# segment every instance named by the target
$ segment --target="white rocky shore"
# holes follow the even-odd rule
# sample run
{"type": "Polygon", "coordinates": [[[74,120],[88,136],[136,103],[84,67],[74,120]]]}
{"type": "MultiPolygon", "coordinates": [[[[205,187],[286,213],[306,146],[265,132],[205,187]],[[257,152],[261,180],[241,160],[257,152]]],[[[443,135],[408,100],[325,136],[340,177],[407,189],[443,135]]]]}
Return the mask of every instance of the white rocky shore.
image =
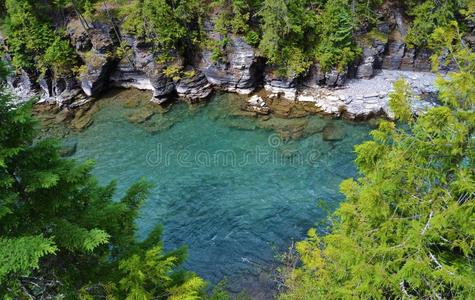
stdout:
{"type": "MultiPolygon", "coordinates": [[[[366,118],[370,116],[380,115],[393,116],[388,107],[389,93],[392,91],[394,82],[401,78],[406,79],[415,95],[420,96],[434,95],[436,93],[435,82],[437,77],[434,73],[426,72],[403,71],[397,70],[382,70],[371,79],[353,79],[349,80],[342,86],[333,88],[323,87],[305,87],[300,90],[293,89],[285,92],[281,89],[273,89],[266,85],[265,88],[270,98],[280,97],[291,101],[312,102],[320,109],[322,113],[338,116],[344,116],[351,119],[366,118]]],[[[416,113],[423,109],[435,105],[428,99],[413,102],[413,108],[416,113]]]]}

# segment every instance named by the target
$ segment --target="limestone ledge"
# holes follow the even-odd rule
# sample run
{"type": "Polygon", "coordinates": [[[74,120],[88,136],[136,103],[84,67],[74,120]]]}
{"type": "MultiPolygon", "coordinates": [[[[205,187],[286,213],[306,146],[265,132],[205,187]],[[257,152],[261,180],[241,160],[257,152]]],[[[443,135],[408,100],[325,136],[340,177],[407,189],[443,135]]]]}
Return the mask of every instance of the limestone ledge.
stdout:
{"type": "Polygon", "coordinates": [[[437,77],[435,73],[393,70],[382,70],[371,79],[352,79],[347,81],[343,86],[335,88],[323,87],[314,87],[316,88],[303,87],[299,90],[293,87],[288,89],[265,86],[267,93],[267,98],[272,99],[277,97],[291,101],[314,103],[317,108],[324,114],[351,119],[366,119],[373,116],[386,116],[391,118],[393,115],[388,106],[389,95],[393,90],[393,85],[398,79],[403,78],[408,82],[413,92],[419,99],[412,103],[413,110],[417,114],[427,108],[435,105],[433,98],[437,91],[435,87],[435,81],[437,77]]]}

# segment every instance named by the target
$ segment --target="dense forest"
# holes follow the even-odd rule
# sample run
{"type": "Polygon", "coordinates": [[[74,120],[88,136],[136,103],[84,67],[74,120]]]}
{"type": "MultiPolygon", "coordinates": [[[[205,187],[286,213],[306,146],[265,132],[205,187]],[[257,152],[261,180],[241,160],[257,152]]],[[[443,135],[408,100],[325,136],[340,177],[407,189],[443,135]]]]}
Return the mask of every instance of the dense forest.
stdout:
{"type": "MultiPolygon", "coordinates": [[[[214,60],[222,58],[230,34],[241,34],[249,44],[257,47],[269,64],[276,65],[283,74],[294,76],[305,72],[313,62],[318,62],[325,71],[333,67],[342,69],[356,60],[361,52],[356,39],[380,34],[380,25],[386,20],[377,10],[382,4],[402,8],[411,24],[404,41],[411,47],[429,47],[430,37],[435,28],[449,25],[454,20],[462,20],[460,30],[468,30],[473,21],[474,2],[468,0],[456,1],[399,1],[384,3],[378,0],[328,1],[288,1],[280,0],[258,1],[200,1],[196,0],[170,1],[125,0],[107,1],[82,0],[72,1],[14,1],[4,0],[1,4],[3,19],[3,31],[8,38],[8,51],[12,56],[12,63],[16,68],[33,69],[43,72],[49,70],[58,75],[68,72],[80,71],[80,63],[68,41],[65,27],[71,15],[77,15],[84,29],[93,29],[93,22],[102,20],[120,28],[122,34],[130,34],[152,43],[159,59],[165,61],[176,52],[184,54],[196,48],[212,48],[214,60]],[[214,21],[215,30],[224,37],[218,41],[210,41],[205,33],[205,24],[210,17],[214,21]],[[71,67],[77,65],[77,70],[71,67]]],[[[123,43],[113,55],[127,55],[127,45],[123,43]]],[[[120,43],[121,38],[117,29],[117,37],[120,43]]]]}
{"type": "Polygon", "coordinates": [[[46,76],[53,78],[81,77],[94,59],[72,42],[69,23],[76,20],[87,38],[101,24],[110,25],[114,46],[105,45],[101,58],[125,60],[136,68],[126,36],[130,36],[152,47],[156,64],[167,65],[161,71],[169,78],[192,76],[193,71],[183,69],[183,65],[192,64],[195,54],[207,48],[213,61],[225,63],[227,46],[233,36],[238,36],[258,51],[267,65],[286,78],[304,76],[312,65],[318,64],[322,71],[349,69],[363,56],[362,45],[370,38],[384,39],[384,7],[401,9],[408,30],[403,37],[408,48],[430,50],[433,71],[450,64],[452,72],[437,81],[439,105],[416,117],[409,107],[417,99],[403,79],[397,82],[388,100],[396,120],[381,121],[369,140],[355,148],[359,178],[342,181],[341,188],[345,200],[324,226],[309,230],[307,239],[296,244],[298,263],[282,267],[284,287],[277,296],[281,299],[468,299],[475,297],[474,255],[475,239],[475,41],[470,40],[475,29],[475,0],[402,0],[394,1],[368,0],[214,0],[122,0],[110,1],[88,0],[0,0],[0,83],[0,295],[5,299],[231,299],[223,286],[211,287],[199,276],[181,267],[186,258],[186,247],[167,252],[161,240],[162,228],[156,227],[144,241],[137,241],[135,219],[152,185],[143,180],[131,186],[125,196],[116,202],[115,182],[102,186],[92,174],[93,162],[79,163],[62,157],[58,141],[38,138],[38,124],[31,112],[33,103],[15,104],[15,97],[7,86],[7,78],[24,71],[39,80],[46,76]],[[219,35],[220,39],[210,38],[210,30],[219,35]]]}

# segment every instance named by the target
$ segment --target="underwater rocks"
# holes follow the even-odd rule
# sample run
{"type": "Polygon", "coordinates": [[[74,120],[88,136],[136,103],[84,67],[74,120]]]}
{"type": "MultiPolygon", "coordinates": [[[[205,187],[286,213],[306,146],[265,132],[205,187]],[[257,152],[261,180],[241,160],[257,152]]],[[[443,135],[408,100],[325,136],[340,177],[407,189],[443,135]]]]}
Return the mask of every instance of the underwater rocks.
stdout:
{"type": "Polygon", "coordinates": [[[345,135],[344,127],[336,125],[332,122],[330,122],[323,128],[322,135],[322,139],[325,141],[339,141],[343,139],[345,135]]]}
{"type": "Polygon", "coordinates": [[[68,157],[72,156],[76,153],[77,149],[77,144],[76,142],[68,144],[64,145],[63,146],[59,151],[60,156],[63,157],[68,157]]]}
{"type": "Polygon", "coordinates": [[[257,95],[252,95],[254,96],[250,97],[243,107],[244,107],[244,110],[251,112],[255,112],[259,114],[268,114],[270,113],[270,109],[267,105],[265,101],[259,96],[257,95]]]}

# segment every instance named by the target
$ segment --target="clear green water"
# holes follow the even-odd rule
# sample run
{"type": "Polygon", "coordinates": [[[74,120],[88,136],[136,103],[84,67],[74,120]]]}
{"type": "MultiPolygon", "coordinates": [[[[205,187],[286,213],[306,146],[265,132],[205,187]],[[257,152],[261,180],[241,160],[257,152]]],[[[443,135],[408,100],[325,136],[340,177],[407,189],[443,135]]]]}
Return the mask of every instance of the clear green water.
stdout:
{"type": "Polygon", "coordinates": [[[265,121],[235,115],[237,106],[233,104],[241,100],[234,95],[218,95],[206,106],[192,107],[185,104],[175,104],[167,114],[157,114],[141,125],[131,124],[126,117],[138,109],[124,107],[124,103],[116,95],[111,97],[112,101],[96,114],[93,125],[83,132],[69,137],[77,143],[77,152],[73,157],[80,160],[96,159],[95,175],[104,183],[117,178],[120,195],[133,182],[143,177],[155,183],[156,187],[144,207],[138,220],[139,238],[143,238],[157,224],[164,224],[164,239],[167,249],[187,244],[189,249],[189,256],[185,267],[215,283],[227,276],[231,290],[249,289],[263,293],[271,278],[270,271],[275,263],[276,254],[287,249],[292,241],[302,239],[308,229],[323,219],[326,213],[316,203],[323,198],[329,208],[334,209],[342,198],[338,191],[340,180],[355,175],[353,146],[367,138],[370,127],[365,124],[356,124],[338,120],[326,120],[315,116],[289,120],[275,118],[265,121]],[[321,131],[324,126],[332,126],[345,135],[341,141],[323,141],[321,131]],[[298,140],[283,141],[274,130],[259,127],[277,128],[282,133],[299,127],[304,136],[298,140]]]}

